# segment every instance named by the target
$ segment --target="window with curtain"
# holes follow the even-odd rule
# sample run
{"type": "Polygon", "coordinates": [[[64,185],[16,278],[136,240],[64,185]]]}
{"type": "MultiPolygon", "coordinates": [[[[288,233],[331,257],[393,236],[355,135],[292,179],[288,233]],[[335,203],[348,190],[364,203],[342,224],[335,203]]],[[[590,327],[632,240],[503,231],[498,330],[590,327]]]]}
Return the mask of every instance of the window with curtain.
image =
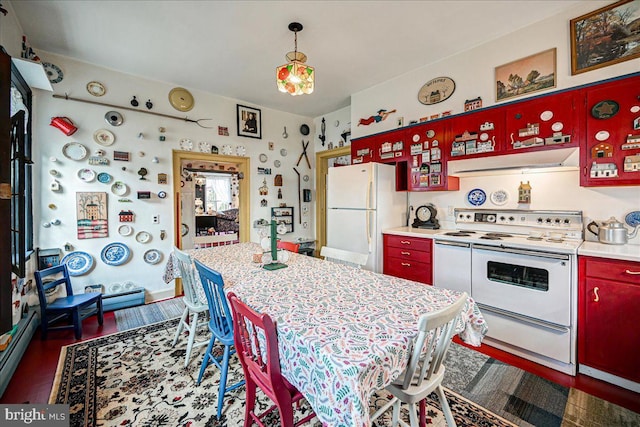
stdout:
{"type": "Polygon", "coordinates": [[[232,190],[232,175],[228,174],[206,174],[206,193],[205,197],[206,203],[206,210],[208,213],[211,209],[215,212],[224,211],[233,207],[232,190]]]}

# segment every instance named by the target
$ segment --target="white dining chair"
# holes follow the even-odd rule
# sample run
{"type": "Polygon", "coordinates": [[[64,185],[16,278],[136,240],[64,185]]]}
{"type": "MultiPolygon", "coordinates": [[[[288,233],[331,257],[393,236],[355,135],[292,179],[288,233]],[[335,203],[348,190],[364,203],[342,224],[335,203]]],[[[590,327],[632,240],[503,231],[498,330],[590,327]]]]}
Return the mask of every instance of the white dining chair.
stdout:
{"type": "Polygon", "coordinates": [[[400,424],[407,425],[399,417],[401,404],[405,402],[409,406],[408,410],[411,427],[417,427],[419,423],[416,404],[424,399],[435,390],[441,404],[448,427],[455,427],[456,425],[441,384],[445,371],[444,360],[455,330],[456,322],[468,298],[468,294],[464,293],[453,304],[441,310],[424,314],[418,319],[418,335],[413,344],[408,365],[405,371],[389,385],[385,389],[392,394],[393,398],[374,413],[371,418],[372,422],[393,406],[392,427],[400,424]]]}
{"type": "Polygon", "coordinates": [[[322,246],[320,254],[326,260],[328,261],[360,268],[367,263],[368,258],[368,254],[358,253],[326,246],[322,246]]]}
{"type": "Polygon", "coordinates": [[[190,255],[174,247],[173,252],[174,258],[179,268],[184,294],[183,301],[185,305],[185,309],[179,322],[177,328],[172,345],[174,348],[179,339],[183,334],[183,330],[187,332],[188,338],[185,359],[185,367],[188,366],[193,348],[209,344],[209,337],[201,341],[196,341],[197,330],[200,325],[206,325],[207,321],[208,304],[205,297],[204,301],[200,298],[196,289],[201,284],[196,279],[196,271],[190,255]]]}

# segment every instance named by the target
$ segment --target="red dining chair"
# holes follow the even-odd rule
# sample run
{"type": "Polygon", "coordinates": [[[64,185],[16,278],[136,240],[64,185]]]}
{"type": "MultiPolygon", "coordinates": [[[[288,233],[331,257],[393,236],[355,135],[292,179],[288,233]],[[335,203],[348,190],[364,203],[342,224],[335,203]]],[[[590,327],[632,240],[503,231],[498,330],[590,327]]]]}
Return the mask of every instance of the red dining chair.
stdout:
{"type": "Polygon", "coordinates": [[[279,240],[277,242],[277,248],[279,249],[283,249],[291,252],[298,253],[299,251],[300,244],[298,244],[291,242],[279,240]]]}
{"type": "Polygon", "coordinates": [[[316,417],[313,411],[294,424],[293,404],[299,402],[303,397],[301,393],[281,375],[277,333],[275,325],[269,315],[257,313],[240,300],[234,293],[230,292],[227,296],[232,309],[234,329],[234,339],[236,350],[244,372],[246,383],[246,403],[244,427],[251,427],[255,421],[259,426],[265,427],[262,419],[277,408],[280,414],[281,427],[295,427],[303,424],[316,417]],[[261,414],[255,413],[256,385],[275,403],[261,414]]]}

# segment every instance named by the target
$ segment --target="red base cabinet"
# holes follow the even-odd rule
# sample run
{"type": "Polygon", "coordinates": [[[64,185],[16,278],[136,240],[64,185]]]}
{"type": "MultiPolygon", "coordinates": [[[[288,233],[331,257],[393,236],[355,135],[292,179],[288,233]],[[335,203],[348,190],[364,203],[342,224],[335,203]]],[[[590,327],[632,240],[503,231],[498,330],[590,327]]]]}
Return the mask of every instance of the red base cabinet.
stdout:
{"type": "Polygon", "coordinates": [[[640,336],[637,312],[640,301],[640,263],[636,262],[590,257],[579,257],[578,356],[578,363],[640,384],[640,370],[637,357],[640,353],[640,336]]]}
{"type": "Polygon", "coordinates": [[[394,276],[420,282],[427,284],[432,284],[432,240],[425,238],[418,238],[385,234],[383,237],[383,251],[384,249],[383,273],[394,276]]]}

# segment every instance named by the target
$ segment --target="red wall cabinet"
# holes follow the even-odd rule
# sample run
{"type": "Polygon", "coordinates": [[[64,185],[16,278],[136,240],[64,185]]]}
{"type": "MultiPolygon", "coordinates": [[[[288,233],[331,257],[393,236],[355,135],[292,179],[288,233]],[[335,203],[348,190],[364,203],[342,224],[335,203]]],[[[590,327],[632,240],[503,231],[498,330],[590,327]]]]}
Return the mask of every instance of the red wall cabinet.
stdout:
{"type": "Polygon", "coordinates": [[[586,133],[581,149],[581,173],[580,182],[582,186],[609,186],[640,185],[640,76],[633,77],[585,88],[581,91],[586,102],[586,133]]]}
{"type": "Polygon", "coordinates": [[[500,154],[504,147],[505,123],[505,109],[500,107],[483,110],[479,110],[471,113],[458,116],[453,120],[451,120],[449,134],[447,139],[448,151],[451,160],[484,156],[495,154],[500,154]]]}
{"type": "Polygon", "coordinates": [[[579,257],[578,358],[578,363],[616,376],[640,383],[640,369],[638,369],[638,355],[640,351],[640,342],[637,321],[637,307],[640,300],[640,263],[636,262],[616,260],[593,257],[579,257]]]}
{"type": "Polygon", "coordinates": [[[512,104],[505,107],[505,117],[506,121],[504,154],[511,154],[519,152],[543,150],[578,146],[581,138],[581,119],[584,115],[584,110],[579,91],[574,90],[544,96],[512,104]]]}
{"type": "Polygon", "coordinates": [[[383,273],[386,274],[428,284],[432,284],[432,239],[383,234],[383,273]]]}
{"type": "Polygon", "coordinates": [[[447,191],[459,189],[459,178],[447,176],[448,149],[446,146],[451,120],[444,119],[431,122],[426,122],[422,124],[408,128],[405,139],[408,145],[408,159],[407,163],[408,187],[409,191],[447,191]]]}

